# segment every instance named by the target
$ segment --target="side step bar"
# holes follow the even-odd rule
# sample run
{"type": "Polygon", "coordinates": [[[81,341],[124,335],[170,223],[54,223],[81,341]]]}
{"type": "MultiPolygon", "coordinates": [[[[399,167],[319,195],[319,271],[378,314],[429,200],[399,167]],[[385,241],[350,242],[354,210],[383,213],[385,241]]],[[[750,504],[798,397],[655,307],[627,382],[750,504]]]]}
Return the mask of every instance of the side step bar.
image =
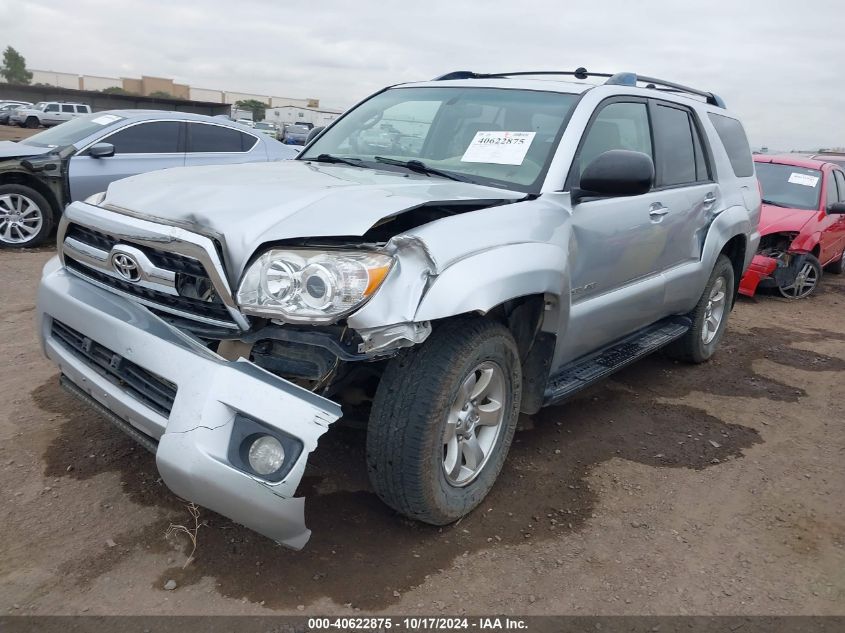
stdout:
{"type": "Polygon", "coordinates": [[[567,364],[556,374],[550,378],[544,393],[544,405],[560,402],[597,381],[683,336],[690,329],[691,321],[685,317],[678,317],[659,322],[624,338],[597,352],[567,364]]]}

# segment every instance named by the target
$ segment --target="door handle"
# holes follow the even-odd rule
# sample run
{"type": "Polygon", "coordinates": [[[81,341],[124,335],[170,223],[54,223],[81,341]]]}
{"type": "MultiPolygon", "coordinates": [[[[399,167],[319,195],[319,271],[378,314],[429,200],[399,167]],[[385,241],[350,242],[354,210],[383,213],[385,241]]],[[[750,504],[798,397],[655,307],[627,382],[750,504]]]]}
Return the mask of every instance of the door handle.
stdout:
{"type": "Polygon", "coordinates": [[[656,202],[651,204],[649,208],[649,214],[651,218],[660,218],[665,215],[669,213],[669,208],[664,206],[661,202],[656,202]]]}
{"type": "Polygon", "coordinates": [[[707,208],[713,205],[716,201],[716,195],[712,192],[708,192],[705,196],[703,200],[703,207],[707,208]]]}

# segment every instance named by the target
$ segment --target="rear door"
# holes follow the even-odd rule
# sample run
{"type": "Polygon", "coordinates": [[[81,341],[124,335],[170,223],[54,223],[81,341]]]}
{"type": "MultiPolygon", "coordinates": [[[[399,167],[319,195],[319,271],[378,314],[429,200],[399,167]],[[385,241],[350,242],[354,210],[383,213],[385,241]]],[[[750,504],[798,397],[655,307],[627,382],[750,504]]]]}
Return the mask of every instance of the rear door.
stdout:
{"type": "Polygon", "coordinates": [[[200,122],[187,122],[187,150],[185,162],[186,166],[239,163],[267,160],[266,148],[257,135],[250,134],[236,129],[212,123],[200,122]]]}
{"type": "Polygon", "coordinates": [[[115,153],[112,157],[100,158],[92,158],[86,149],[71,158],[69,170],[71,200],[83,200],[93,194],[105,191],[111,182],[125,177],[160,169],[185,165],[184,138],[184,123],[180,121],[145,121],[127,126],[100,138],[96,143],[111,143],[115,149],[115,153]]]}
{"type": "MultiPolygon", "coordinates": [[[[649,100],[655,141],[657,210],[652,212],[654,238],[650,245],[655,249],[656,267],[669,279],[682,276],[690,265],[697,266],[700,260],[705,234],[714,217],[725,208],[718,186],[713,180],[709,148],[705,144],[700,122],[693,110],[682,105],[658,100],[649,100]],[[656,218],[655,213],[663,214],[656,218]]],[[[685,288],[678,288],[668,283],[665,307],[667,313],[689,309],[690,295],[685,288]]]]}

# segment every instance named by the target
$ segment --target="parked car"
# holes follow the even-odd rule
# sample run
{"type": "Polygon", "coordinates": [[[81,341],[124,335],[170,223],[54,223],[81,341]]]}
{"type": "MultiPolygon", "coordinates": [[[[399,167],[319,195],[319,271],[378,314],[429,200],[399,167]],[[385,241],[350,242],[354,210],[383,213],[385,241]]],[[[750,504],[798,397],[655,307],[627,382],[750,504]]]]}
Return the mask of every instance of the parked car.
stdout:
{"type": "Polygon", "coordinates": [[[285,144],[292,145],[304,145],[308,137],[310,130],[307,126],[301,125],[290,125],[285,127],[283,141],[285,144]]]}
{"type": "Polygon", "coordinates": [[[20,107],[28,107],[33,105],[27,102],[9,101],[2,101],[0,104],[0,124],[6,125],[10,124],[10,118],[12,111],[20,107]]]}
{"type": "Polygon", "coordinates": [[[757,248],[760,200],[749,147],[742,126],[711,93],[629,73],[614,75],[601,85],[459,72],[431,82],[397,86],[378,92],[325,128],[294,160],[262,165],[198,167],[140,175],[112,183],[105,193],[68,206],[58,229],[59,257],[46,265],[38,296],[39,330],[47,356],[61,367],[63,385],[154,452],[162,479],[177,495],[206,506],[292,548],[307,542],[302,499],[294,496],[317,440],[346,408],[370,407],[365,460],[374,489],[385,503],[406,516],[438,526],[454,522],[477,506],[495,483],[514,435],[518,416],[561,401],[632,361],[665,346],[674,357],[697,364],[711,358],[723,336],[739,280],[757,248]],[[427,121],[423,144],[376,153],[361,140],[364,130],[390,119],[427,121]]]}
{"type": "Polygon", "coordinates": [[[85,104],[58,102],[40,102],[34,106],[18,108],[11,113],[10,121],[22,127],[35,128],[42,126],[48,127],[60,124],[80,116],[91,114],[91,107],[85,104]]]}
{"type": "Polygon", "coordinates": [[[279,135],[279,131],[277,127],[272,123],[268,122],[259,122],[254,124],[253,129],[266,135],[275,140],[278,140],[279,135]]]}
{"type": "Polygon", "coordinates": [[[296,155],[295,151],[237,124],[201,115],[147,110],[115,110],[80,117],[17,142],[0,142],[0,247],[30,247],[41,243],[48,238],[66,204],[105,190],[112,181],[148,171],[190,165],[227,164],[288,159],[296,155]]]}
{"type": "Polygon", "coordinates": [[[757,175],[762,189],[763,207],[760,224],[761,239],[759,249],[741,282],[740,293],[752,297],[759,286],[777,288],[781,295],[790,299],[802,299],[811,295],[817,288],[824,268],[835,274],[842,274],[845,255],[845,172],[834,163],[791,155],[783,156],[758,156],[754,157],[757,175]]]}

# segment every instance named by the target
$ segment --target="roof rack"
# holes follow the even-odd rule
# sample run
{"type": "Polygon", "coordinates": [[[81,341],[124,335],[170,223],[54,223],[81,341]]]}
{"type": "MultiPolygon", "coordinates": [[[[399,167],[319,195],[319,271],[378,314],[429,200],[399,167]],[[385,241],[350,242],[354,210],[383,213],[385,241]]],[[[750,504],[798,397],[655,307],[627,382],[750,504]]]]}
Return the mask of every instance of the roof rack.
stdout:
{"type": "Polygon", "coordinates": [[[681,92],[703,97],[707,103],[725,109],[726,105],[720,97],[714,93],[699,90],[675,83],[629,72],[623,72],[614,74],[606,73],[589,72],[583,66],[571,71],[524,71],[505,73],[477,73],[470,71],[454,71],[435,78],[434,81],[470,79],[504,78],[518,76],[558,75],[572,76],[578,79],[585,79],[589,77],[606,77],[605,85],[618,85],[636,87],[639,82],[646,83],[645,88],[673,92],[681,92]]]}

